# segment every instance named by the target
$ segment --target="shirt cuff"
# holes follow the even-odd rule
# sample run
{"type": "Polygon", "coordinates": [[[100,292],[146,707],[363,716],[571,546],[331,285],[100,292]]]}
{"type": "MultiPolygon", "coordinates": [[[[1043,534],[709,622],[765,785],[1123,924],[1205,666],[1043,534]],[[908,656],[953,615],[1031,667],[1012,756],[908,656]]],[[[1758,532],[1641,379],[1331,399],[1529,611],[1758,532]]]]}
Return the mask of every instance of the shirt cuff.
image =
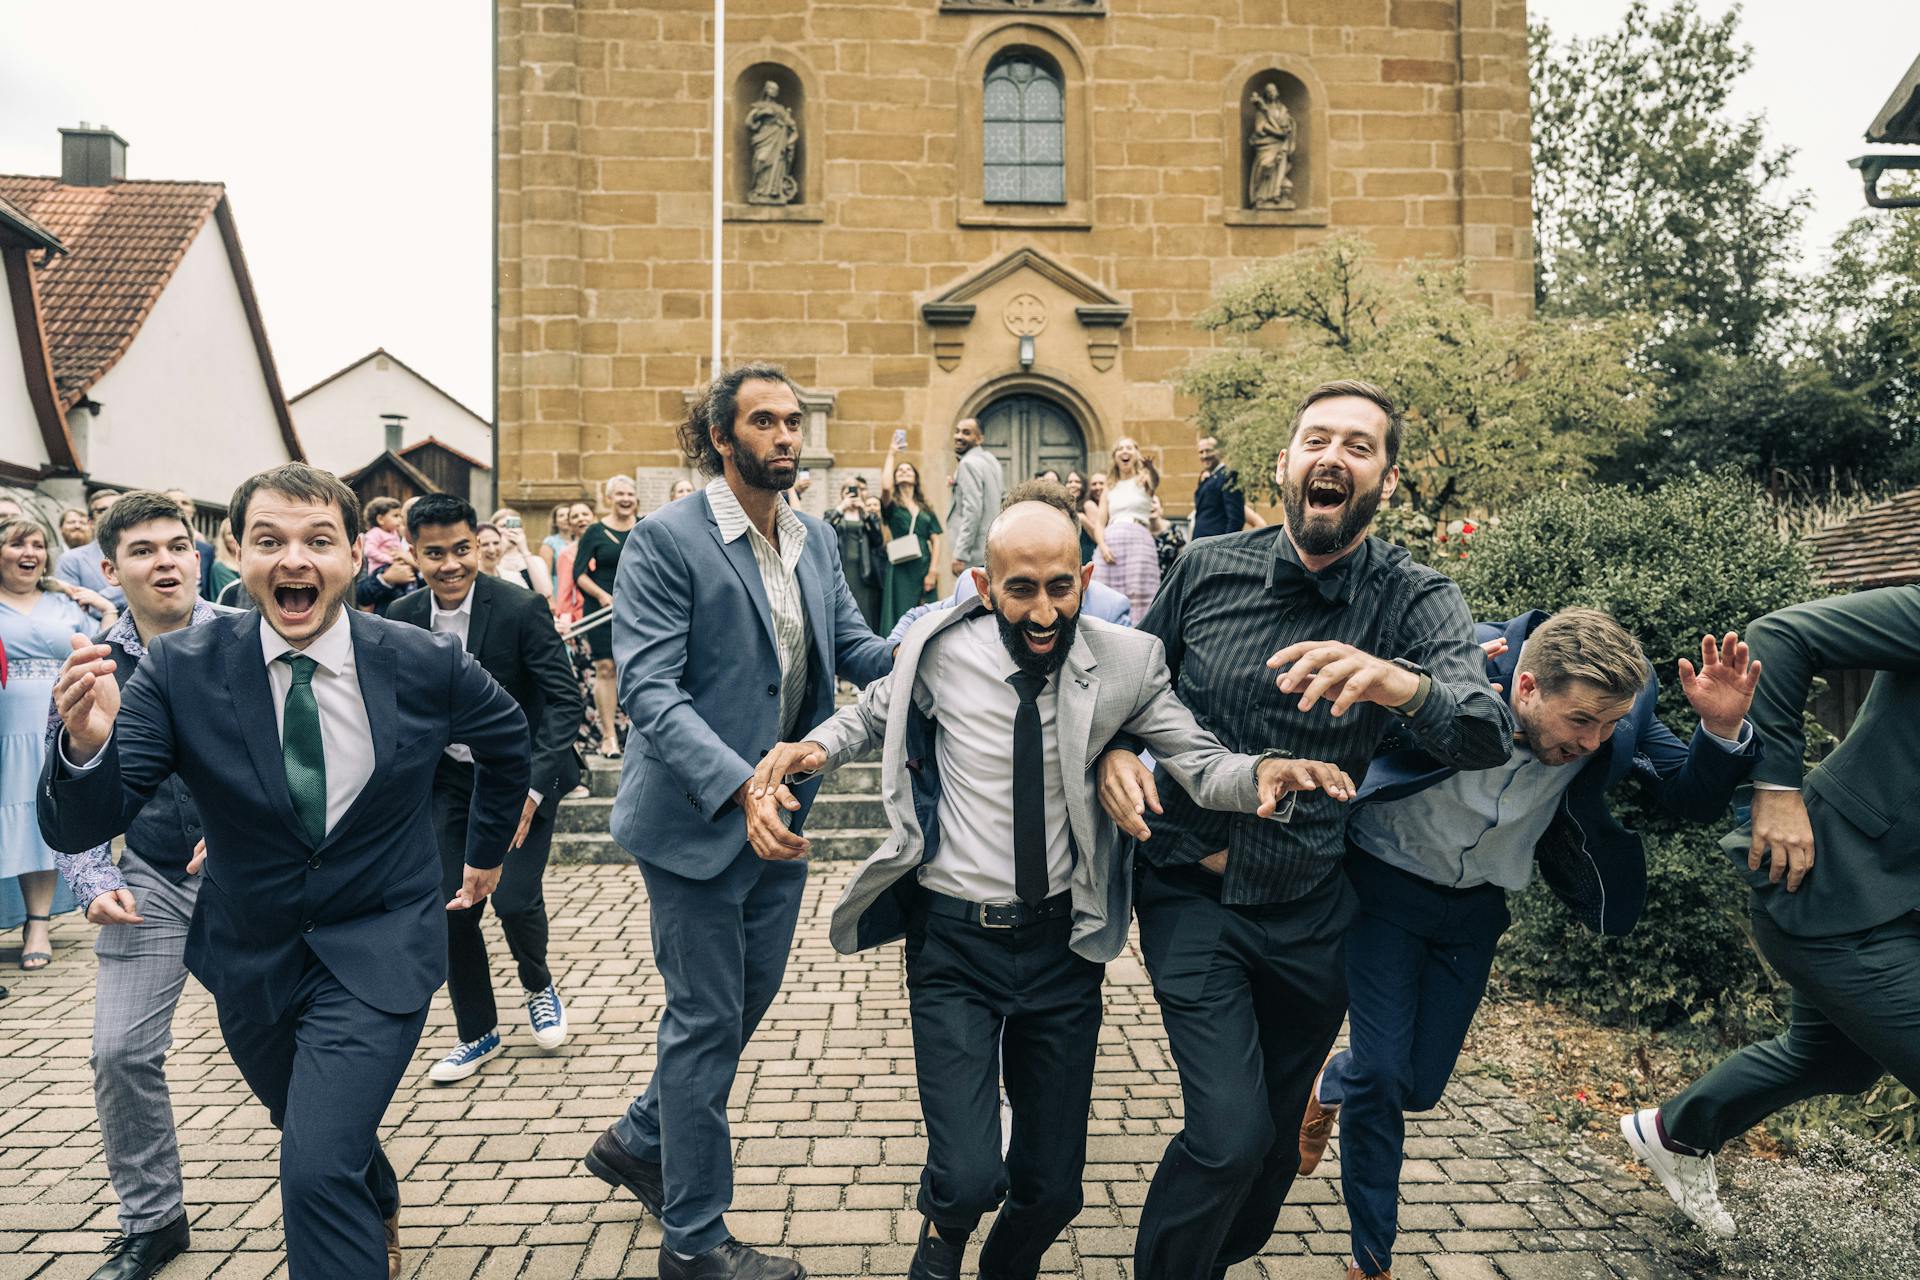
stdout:
{"type": "Polygon", "coordinates": [[[1782,784],[1756,781],[1751,784],[1755,790],[1779,791],[1787,791],[1798,792],[1801,788],[1788,786],[1782,784]]]}
{"type": "Polygon", "coordinates": [[[1711,732],[1702,725],[1700,730],[1716,745],[1729,752],[1743,752],[1751,743],[1754,736],[1754,729],[1750,721],[1742,720],[1738,741],[1731,741],[1711,732]]]}
{"type": "Polygon", "coordinates": [[[108,740],[87,764],[81,765],[73,763],[65,751],[65,734],[63,730],[56,739],[57,747],[62,764],[72,773],[77,775],[90,772],[99,766],[105,754],[106,746],[112,742],[111,732],[108,740]]]}
{"type": "Polygon", "coordinates": [[[544,794],[536,789],[528,788],[528,798],[533,801],[536,807],[544,801],[544,794]]]}

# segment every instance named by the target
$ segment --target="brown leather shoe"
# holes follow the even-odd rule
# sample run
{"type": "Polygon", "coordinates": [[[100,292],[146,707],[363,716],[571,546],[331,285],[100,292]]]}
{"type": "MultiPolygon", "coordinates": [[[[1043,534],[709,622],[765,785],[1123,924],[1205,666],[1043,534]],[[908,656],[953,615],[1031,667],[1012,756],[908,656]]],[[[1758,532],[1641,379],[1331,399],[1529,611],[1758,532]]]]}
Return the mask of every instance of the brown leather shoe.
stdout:
{"type": "Polygon", "coordinates": [[[384,1220],[389,1280],[399,1280],[402,1270],[402,1262],[399,1238],[398,1211],[394,1215],[384,1220]]]}
{"type": "Polygon", "coordinates": [[[1347,1280],[1392,1280],[1392,1273],[1390,1268],[1381,1272],[1365,1272],[1356,1264],[1350,1263],[1347,1270],[1347,1280]]]}
{"type": "Polygon", "coordinates": [[[1312,1173],[1322,1161],[1336,1122],[1339,1108],[1323,1106],[1318,1097],[1320,1081],[1325,1069],[1325,1064],[1316,1076],[1303,1118],[1299,1138],[1300,1165],[1299,1174],[1303,1176],[1312,1173]]]}

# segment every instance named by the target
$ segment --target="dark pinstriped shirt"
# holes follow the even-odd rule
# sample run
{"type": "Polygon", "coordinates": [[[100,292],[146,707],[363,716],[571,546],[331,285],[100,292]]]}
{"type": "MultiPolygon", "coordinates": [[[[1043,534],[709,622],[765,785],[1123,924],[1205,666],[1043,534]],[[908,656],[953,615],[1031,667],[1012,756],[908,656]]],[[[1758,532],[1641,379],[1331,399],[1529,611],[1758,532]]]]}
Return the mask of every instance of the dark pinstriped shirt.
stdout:
{"type": "MultiPolygon", "coordinates": [[[[1177,695],[1229,750],[1251,753],[1277,748],[1293,757],[1335,762],[1358,782],[1387,729],[1401,723],[1389,710],[1361,702],[1335,720],[1325,699],[1303,714],[1297,708],[1299,693],[1282,694],[1265,662],[1276,651],[1303,640],[1344,642],[1383,659],[1407,658],[1430,672],[1433,688],[1406,726],[1433,757],[1460,769],[1491,768],[1510,757],[1513,727],[1508,709],[1487,683],[1472,620],[1458,587],[1442,573],[1414,563],[1405,551],[1373,537],[1318,576],[1307,572],[1281,525],[1193,542],[1169,575],[1141,627],[1163,640],[1177,695]]],[[[1333,873],[1344,853],[1347,806],[1318,792],[1301,793],[1288,823],[1200,809],[1164,771],[1156,779],[1165,815],[1148,815],[1153,835],[1139,853],[1157,867],[1194,863],[1224,848],[1230,852],[1221,901],[1235,905],[1278,904],[1305,895],[1333,873]]]]}

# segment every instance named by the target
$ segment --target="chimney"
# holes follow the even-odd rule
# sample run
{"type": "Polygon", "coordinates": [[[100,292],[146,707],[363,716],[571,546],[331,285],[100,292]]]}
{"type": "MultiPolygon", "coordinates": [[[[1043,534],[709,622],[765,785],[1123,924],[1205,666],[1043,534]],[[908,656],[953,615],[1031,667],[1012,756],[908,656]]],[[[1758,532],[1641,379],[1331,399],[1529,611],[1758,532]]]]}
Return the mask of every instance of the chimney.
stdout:
{"type": "Polygon", "coordinates": [[[391,413],[381,415],[385,428],[385,448],[388,453],[400,454],[403,444],[403,430],[407,415],[391,413]]]}
{"type": "Polygon", "coordinates": [[[62,142],[61,182],[66,186],[107,187],[125,179],[126,141],[105,125],[89,126],[84,120],[78,128],[61,128],[62,142]]]}

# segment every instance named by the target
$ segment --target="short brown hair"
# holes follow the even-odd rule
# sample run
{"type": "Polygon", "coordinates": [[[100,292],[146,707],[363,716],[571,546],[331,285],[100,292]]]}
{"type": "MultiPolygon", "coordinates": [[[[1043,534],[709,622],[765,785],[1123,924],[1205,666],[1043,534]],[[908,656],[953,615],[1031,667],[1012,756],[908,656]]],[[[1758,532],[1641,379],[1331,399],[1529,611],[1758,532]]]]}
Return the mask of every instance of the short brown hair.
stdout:
{"type": "Polygon", "coordinates": [[[267,491],[310,502],[335,506],[340,512],[345,537],[349,543],[358,538],[362,530],[360,503],[355,493],[333,474],[300,462],[291,462],[253,476],[242,482],[235,491],[229,504],[229,513],[238,539],[244,543],[248,504],[256,492],[267,491]]]}
{"type": "Polygon", "coordinates": [[[1404,423],[1400,409],[1388,393],[1377,385],[1359,379],[1339,379],[1320,384],[1305,394],[1293,417],[1288,438],[1289,446],[1298,432],[1305,412],[1316,403],[1333,398],[1354,397],[1366,400],[1378,407],[1387,417],[1385,445],[1386,464],[1390,467],[1396,465],[1404,423]]]}
{"type": "Polygon", "coordinates": [[[363,512],[364,521],[370,526],[388,511],[400,510],[402,505],[399,500],[388,496],[382,496],[371,499],[366,505],[363,512]]]}
{"type": "Polygon", "coordinates": [[[1004,495],[1000,510],[1004,511],[1018,504],[1026,502],[1037,502],[1054,507],[1060,511],[1078,528],[1078,515],[1066,488],[1058,482],[1035,478],[1016,485],[1004,495]]]}
{"type": "Polygon", "coordinates": [[[1636,699],[1652,676],[1652,668],[1637,641],[1607,613],[1591,608],[1568,608],[1557,613],[1536,627],[1523,644],[1516,671],[1531,673],[1542,693],[1551,697],[1576,681],[1592,686],[1618,701],[1636,699]]]}
{"type": "Polygon", "coordinates": [[[184,510],[177,502],[160,493],[149,491],[134,491],[123,494],[98,522],[95,538],[103,558],[117,565],[117,554],[122,537],[129,528],[154,520],[174,520],[180,523],[190,539],[195,536],[184,510]]]}
{"type": "Polygon", "coordinates": [[[43,590],[49,589],[54,579],[53,569],[54,559],[52,552],[56,545],[55,536],[40,520],[24,512],[18,515],[0,516],[0,548],[8,545],[30,533],[39,533],[49,554],[37,584],[43,590]]]}

